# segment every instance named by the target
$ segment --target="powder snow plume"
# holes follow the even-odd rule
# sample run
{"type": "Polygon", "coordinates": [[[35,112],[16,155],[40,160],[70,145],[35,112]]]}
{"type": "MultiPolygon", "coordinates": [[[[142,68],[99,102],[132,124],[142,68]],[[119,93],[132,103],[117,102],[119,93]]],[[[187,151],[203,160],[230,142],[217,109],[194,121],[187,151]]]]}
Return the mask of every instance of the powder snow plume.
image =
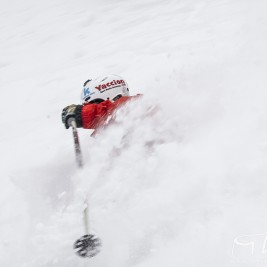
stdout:
{"type": "Polygon", "coordinates": [[[266,1],[191,0],[107,1],[54,1],[1,1],[0,34],[1,127],[0,232],[0,265],[15,267],[65,267],[70,266],[113,267],[212,266],[265,266],[267,261],[265,243],[267,235],[266,212],[267,141],[266,72],[267,68],[266,35],[266,1]],[[65,129],[60,117],[62,108],[73,103],[78,104],[83,82],[87,79],[111,73],[121,75],[128,83],[132,96],[140,92],[143,96],[118,110],[115,122],[95,138],[90,137],[90,130],[78,129],[85,165],[81,171],[76,167],[71,130],[65,129]],[[75,255],[72,246],[75,240],[84,234],[82,215],[84,197],[89,199],[90,230],[101,238],[103,245],[100,253],[92,259],[83,259],[75,255]]]}

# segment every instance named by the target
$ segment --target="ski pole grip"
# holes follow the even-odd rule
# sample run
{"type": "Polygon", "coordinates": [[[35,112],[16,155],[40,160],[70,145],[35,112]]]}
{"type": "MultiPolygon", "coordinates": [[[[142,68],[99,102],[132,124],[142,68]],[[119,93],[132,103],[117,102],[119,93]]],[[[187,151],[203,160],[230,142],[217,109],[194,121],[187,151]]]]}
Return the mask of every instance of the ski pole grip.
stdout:
{"type": "Polygon", "coordinates": [[[73,128],[76,129],[77,127],[77,126],[76,122],[74,118],[69,118],[68,121],[68,125],[73,128]]]}

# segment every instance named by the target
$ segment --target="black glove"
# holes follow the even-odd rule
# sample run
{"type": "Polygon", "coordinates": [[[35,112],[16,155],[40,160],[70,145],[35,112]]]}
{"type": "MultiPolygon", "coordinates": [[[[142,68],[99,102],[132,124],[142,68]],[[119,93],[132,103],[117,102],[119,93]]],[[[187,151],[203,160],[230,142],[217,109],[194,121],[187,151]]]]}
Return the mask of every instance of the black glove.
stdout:
{"type": "Polygon", "coordinates": [[[77,127],[82,127],[82,118],[81,114],[82,110],[82,105],[75,105],[73,104],[66,107],[62,110],[62,121],[66,128],[67,130],[70,126],[71,120],[75,120],[77,127]]]}

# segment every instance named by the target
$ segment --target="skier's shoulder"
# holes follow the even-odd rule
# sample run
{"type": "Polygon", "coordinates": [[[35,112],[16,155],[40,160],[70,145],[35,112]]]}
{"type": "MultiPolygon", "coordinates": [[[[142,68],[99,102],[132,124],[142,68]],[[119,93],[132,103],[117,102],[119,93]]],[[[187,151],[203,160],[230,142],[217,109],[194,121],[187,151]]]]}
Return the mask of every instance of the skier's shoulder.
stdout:
{"type": "Polygon", "coordinates": [[[123,104],[132,100],[135,100],[143,96],[142,94],[136,94],[138,95],[128,96],[123,96],[119,98],[119,99],[114,102],[116,105],[117,106],[119,106],[123,104]]]}

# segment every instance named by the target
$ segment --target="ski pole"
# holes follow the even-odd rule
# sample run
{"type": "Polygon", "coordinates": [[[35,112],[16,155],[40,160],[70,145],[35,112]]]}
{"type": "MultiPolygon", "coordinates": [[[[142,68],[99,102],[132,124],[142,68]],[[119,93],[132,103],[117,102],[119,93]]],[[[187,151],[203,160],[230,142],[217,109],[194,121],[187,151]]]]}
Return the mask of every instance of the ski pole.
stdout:
{"type": "MultiPolygon", "coordinates": [[[[88,201],[86,195],[85,197],[83,214],[83,218],[85,230],[85,234],[74,243],[74,249],[79,256],[84,257],[93,257],[100,252],[101,240],[93,234],[89,234],[89,220],[88,215],[89,211],[88,210],[88,201]]],[[[76,161],[79,168],[83,167],[82,155],[80,145],[78,134],[76,121],[74,119],[70,119],[69,123],[72,128],[74,142],[76,161]]]]}

